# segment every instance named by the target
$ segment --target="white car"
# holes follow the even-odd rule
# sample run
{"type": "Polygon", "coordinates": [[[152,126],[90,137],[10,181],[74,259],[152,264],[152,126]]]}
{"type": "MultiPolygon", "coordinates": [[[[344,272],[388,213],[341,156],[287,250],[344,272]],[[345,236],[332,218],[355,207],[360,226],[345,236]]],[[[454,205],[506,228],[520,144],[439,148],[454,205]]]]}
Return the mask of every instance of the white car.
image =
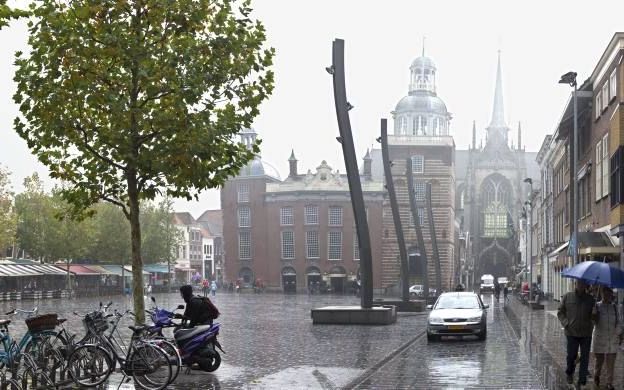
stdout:
{"type": "Polygon", "coordinates": [[[423,295],[424,290],[422,285],[414,285],[409,288],[409,292],[410,296],[415,297],[422,297],[423,295]]]}
{"type": "Polygon", "coordinates": [[[479,295],[473,292],[448,292],[440,295],[434,305],[428,305],[427,308],[432,310],[428,317],[427,331],[427,341],[437,341],[443,336],[467,336],[472,335],[477,336],[479,340],[485,340],[487,333],[487,310],[489,306],[483,303],[479,295]]]}

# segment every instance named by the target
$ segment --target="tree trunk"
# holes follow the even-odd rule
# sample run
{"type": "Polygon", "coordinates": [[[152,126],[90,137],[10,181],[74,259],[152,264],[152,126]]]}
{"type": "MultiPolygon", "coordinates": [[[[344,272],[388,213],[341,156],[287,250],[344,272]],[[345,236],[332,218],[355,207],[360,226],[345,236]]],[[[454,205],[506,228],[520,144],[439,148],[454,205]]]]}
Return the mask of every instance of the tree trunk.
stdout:
{"type": "Polygon", "coordinates": [[[136,172],[132,171],[127,173],[129,213],[129,219],[131,231],[132,267],[133,287],[132,285],[135,321],[138,325],[144,323],[144,317],[143,278],[143,265],[141,255],[141,230],[139,216],[139,198],[137,181],[136,176],[136,172]]]}

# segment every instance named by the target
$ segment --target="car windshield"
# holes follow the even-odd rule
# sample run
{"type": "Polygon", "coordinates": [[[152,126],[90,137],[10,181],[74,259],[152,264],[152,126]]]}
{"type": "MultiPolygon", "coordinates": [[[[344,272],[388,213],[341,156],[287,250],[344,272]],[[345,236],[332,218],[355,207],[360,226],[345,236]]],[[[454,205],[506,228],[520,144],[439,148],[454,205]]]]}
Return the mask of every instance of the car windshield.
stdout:
{"type": "Polygon", "coordinates": [[[435,309],[479,309],[480,307],[478,300],[476,296],[454,296],[450,295],[440,297],[435,309]]]}

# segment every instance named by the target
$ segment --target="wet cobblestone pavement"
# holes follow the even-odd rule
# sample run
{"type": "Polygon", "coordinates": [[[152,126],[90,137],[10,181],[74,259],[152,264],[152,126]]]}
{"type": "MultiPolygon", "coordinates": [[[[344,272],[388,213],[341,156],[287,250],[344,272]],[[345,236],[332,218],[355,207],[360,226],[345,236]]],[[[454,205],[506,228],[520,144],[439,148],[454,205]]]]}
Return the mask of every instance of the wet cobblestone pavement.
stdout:
{"type": "MultiPolygon", "coordinates": [[[[530,366],[522,346],[519,342],[505,313],[501,299],[501,304],[490,301],[491,306],[488,313],[488,335],[485,342],[474,339],[444,338],[441,342],[429,343],[423,335],[408,348],[384,365],[362,376],[352,384],[355,389],[541,389],[542,385],[535,369],[530,366]]],[[[484,303],[491,299],[491,295],[484,295],[484,303]]]]}
{"type": "MultiPolygon", "coordinates": [[[[511,302],[506,311],[511,323],[530,362],[538,371],[542,382],[547,389],[552,390],[567,389],[568,387],[565,381],[565,370],[566,342],[564,332],[556,316],[558,302],[546,302],[544,310],[531,310],[526,306],[519,303],[515,298],[511,302]]],[[[618,353],[615,366],[614,385],[615,389],[624,389],[624,366],[622,353],[618,353]]],[[[594,357],[590,356],[590,374],[594,372],[594,357]]],[[[588,388],[593,389],[593,378],[589,377],[588,382],[588,388]]],[[[578,380],[578,365],[575,374],[575,381],[578,380]]]]}
{"type": "MultiPolygon", "coordinates": [[[[238,294],[219,293],[214,299],[222,314],[218,321],[222,324],[220,340],[226,350],[221,367],[213,374],[194,371],[189,374],[182,373],[171,389],[495,389],[567,389],[563,368],[565,360],[565,338],[556,316],[557,302],[547,304],[545,311],[532,311],[512,297],[507,304],[494,302],[489,294],[484,296],[484,302],[492,304],[488,314],[488,337],[486,341],[450,339],[428,344],[424,335],[427,313],[400,314],[397,324],[377,327],[312,325],[309,309],[319,306],[360,303],[356,298],[346,296],[287,296],[276,294],[238,294]]],[[[82,334],[81,318],[73,315],[73,311],[83,313],[97,308],[99,299],[79,298],[70,300],[52,300],[13,302],[0,302],[0,311],[5,312],[15,307],[29,309],[38,304],[41,314],[55,312],[68,319],[66,328],[82,334]]],[[[181,303],[178,294],[156,294],[160,306],[171,308],[181,303]]],[[[624,388],[624,367],[619,356],[616,365],[616,388],[624,388]]],[[[26,329],[22,319],[14,318],[11,327],[12,335],[20,337],[26,329]]],[[[130,298],[114,297],[114,307],[122,311],[131,306],[130,298]]],[[[121,375],[112,376],[108,389],[117,389],[121,375]]],[[[131,332],[122,326],[123,337],[129,338],[131,332]]],[[[121,385],[120,389],[134,389],[130,382],[121,385]]]]}
{"type": "MultiPolygon", "coordinates": [[[[388,355],[412,339],[425,329],[426,313],[400,314],[397,324],[388,326],[369,326],[312,325],[309,309],[320,306],[344,304],[351,305],[360,303],[356,297],[315,295],[237,294],[218,293],[214,300],[222,315],[218,320],[222,325],[220,340],[226,352],[220,368],[213,374],[194,371],[189,374],[181,374],[172,389],[240,389],[273,388],[286,389],[311,388],[327,389],[343,387],[388,355]]],[[[0,310],[5,312],[14,307],[29,309],[36,304],[40,314],[55,312],[68,319],[66,327],[74,332],[83,333],[80,318],[71,314],[74,310],[83,313],[97,308],[99,299],[78,298],[70,300],[49,300],[0,303],[0,310]]],[[[170,308],[177,306],[180,302],[179,294],[156,294],[159,305],[170,308]]],[[[26,329],[22,320],[16,319],[10,327],[14,335],[21,336],[26,329]]],[[[129,298],[116,297],[114,307],[124,310],[132,305],[129,298]]],[[[120,374],[112,379],[109,388],[118,388],[120,374]]],[[[123,326],[123,337],[130,338],[129,330],[123,326]]],[[[132,389],[132,382],[122,385],[122,389],[132,389]]]]}

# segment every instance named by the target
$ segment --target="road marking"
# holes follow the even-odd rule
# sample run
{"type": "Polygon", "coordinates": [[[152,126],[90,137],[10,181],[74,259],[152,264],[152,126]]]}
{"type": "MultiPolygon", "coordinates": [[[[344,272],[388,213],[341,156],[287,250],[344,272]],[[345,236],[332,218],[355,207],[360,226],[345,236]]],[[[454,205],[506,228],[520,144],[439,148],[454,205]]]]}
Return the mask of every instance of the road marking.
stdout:
{"type": "Polygon", "coordinates": [[[400,347],[394,351],[389,354],[370,368],[361,375],[357,377],[345,386],[344,385],[343,390],[351,390],[356,388],[361,385],[370,378],[377,372],[392,361],[399,355],[406,350],[416,343],[420,338],[425,335],[426,331],[427,330],[423,330],[410,340],[400,347]]]}

